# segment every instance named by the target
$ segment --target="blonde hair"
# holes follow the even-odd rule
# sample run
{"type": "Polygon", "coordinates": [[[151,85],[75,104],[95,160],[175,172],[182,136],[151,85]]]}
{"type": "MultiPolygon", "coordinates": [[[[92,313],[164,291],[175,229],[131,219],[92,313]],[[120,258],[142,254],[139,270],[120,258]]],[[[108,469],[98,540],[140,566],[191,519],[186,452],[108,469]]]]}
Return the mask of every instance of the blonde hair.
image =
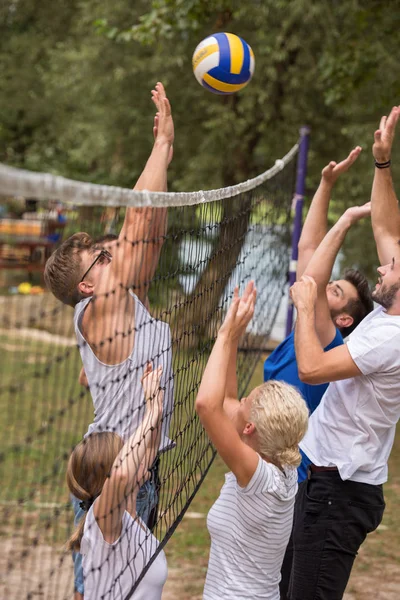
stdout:
{"type": "Polygon", "coordinates": [[[306,432],[308,423],[309,413],[306,403],[298,391],[293,386],[279,381],[271,380],[256,388],[250,411],[250,419],[254,424],[256,429],[260,454],[279,466],[289,465],[297,467],[301,462],[301,456],[298,445],[306,432]]]}
{"type": "MultiPolygon", "coordinates": [[[[72,494],[80,500],[85,501],[92,499],[99,495],[110,472],[115,459],[123,446],[123,441],[121,437],[115,433],[111,432],[100,432],[91,434],[85,438],[76,446],[71,454],[68,462],[66,478],[68,487],[72,494]]],[[[66,544],[68,550],[79,550],[81,541],[83,535],[86,512],[76,529],[66,544]]]]}
{"type": "Polygon", "coordinates": [[[83,274],[81,271],[81,251],[88,250],[93,246],[93,241],[90,235],[84,232],[80,232],[73,235],[69,238],[50,256],[45,265],[44,278],[46,285],[56,297],[64,303],[73,307],[84,297],[78,289],[78,285],[83,274]]]}

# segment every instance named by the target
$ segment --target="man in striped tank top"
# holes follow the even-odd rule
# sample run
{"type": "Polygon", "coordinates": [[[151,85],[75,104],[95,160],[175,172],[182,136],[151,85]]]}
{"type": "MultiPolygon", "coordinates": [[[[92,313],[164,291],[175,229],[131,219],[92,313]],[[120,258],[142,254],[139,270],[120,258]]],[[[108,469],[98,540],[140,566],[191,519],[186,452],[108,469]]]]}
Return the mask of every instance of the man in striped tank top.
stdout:
{"type": "MultiPolygon", "coordinates": [[[[151,360],[155,368],[162,366],[161,386],[164,391],[164,408],[159,450],[167,450],[172,444],[167,435],[173,408],[173,383],[170,329],[168,325],[151,317],[146,308],[148,288],[156,269],[166,230],[167,209],[146,207],[142,208],[128,208],[120,234],[116,240],[99,245],[86,233],[77,233],[64,242],[47,261],[45,272],[45,283],[58,299],[75,308],[74,324],[84,369],[94,404],[95,418],[88,431],[114,431],[126,440],[140,424],[145,412],[145,401],[140,381],[146,364],[151,360]]],[[[174,130],[171,108],[162,84],[158,82],[151,94],[157,109],[153,130],[155,138],[153,149],[134,190],[167,191],[167,169],[172,157],[174,130]]],[[[148,523],[151,510],[158,501],[154,483],[147,482],[138,493],[137,512],[148,523]]],[[[82,599],[84,590],[81,557],[78,553],[75,557],[75,600],[82,599]]],[[[78,501],[74,505],[77,521],[81,517],[78,501]]]]}

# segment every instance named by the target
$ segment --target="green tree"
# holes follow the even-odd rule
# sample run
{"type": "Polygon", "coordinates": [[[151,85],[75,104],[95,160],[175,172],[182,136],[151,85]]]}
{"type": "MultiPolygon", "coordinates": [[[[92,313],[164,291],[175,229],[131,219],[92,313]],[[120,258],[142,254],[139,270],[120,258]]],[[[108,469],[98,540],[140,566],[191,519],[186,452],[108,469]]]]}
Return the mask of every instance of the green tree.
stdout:
{"type": "MultiPolygon", "coordinates": [[[[376,0],[341,2],[294,0],[250,0],[245,3],[234,0],[139,0],[132,5],[124,0],[76,2],[25,0],[4,0],[0,8],[0,100],[3,108],[0,120],[0,159],[11,164],[97,182],[130,186],[139,175],[150,149],[153,111],[148,92],[159,78],[165,83],[173,106],[176,123],[175,157],[171,166],[170,183],[171,190],[209,189],[236,183],[267,169],[294,144],[300,125],[307,124],[312,128],[307,193],[309,199],[318,183],[320,169],[331,159],[341,159],[357,143],[365,149],[353,170],[339,183],[331,216],[335,218],[348,204],[368,200],[372,176],[371,141],[380,116],[398,101],[400,84],[396,60],[399,43],[399,1],[393,1],[389,10],[376,0]],[[197,42],[216,31],[231,31],[240,35],[252,46],[256,57],[256,72],[247,89],[231,97],[218,97],[200,88],[192,74],[191,57],[197,42]]],[[[366,269],[377,261],[369,229],[364,230],[371,244],[358,255],[346,250],[345,259],[366,269]]]]}

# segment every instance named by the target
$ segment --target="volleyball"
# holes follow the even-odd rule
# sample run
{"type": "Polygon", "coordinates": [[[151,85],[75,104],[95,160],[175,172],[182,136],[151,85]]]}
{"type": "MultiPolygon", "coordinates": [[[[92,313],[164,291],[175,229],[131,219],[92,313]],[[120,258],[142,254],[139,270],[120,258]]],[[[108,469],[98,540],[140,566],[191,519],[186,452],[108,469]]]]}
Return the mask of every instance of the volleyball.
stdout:
{"type": "Polygon", "coordinates": [[[232,94],[244,88],[249,82],[253,75],[255,64],[254,54],[250,46],[240,37],[231,33],[218,33],[205,38],[195,49],[192,60],[194,74],[199,83],[204,87],[215,94],[226,95],[232,94]]]}

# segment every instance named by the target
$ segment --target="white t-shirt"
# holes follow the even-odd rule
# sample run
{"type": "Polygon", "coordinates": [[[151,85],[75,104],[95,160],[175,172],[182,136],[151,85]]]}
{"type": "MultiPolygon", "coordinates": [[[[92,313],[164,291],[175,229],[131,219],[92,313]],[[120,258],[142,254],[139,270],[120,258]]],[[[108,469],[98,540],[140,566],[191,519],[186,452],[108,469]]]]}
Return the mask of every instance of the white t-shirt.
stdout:
{"type": "Polygon", "coordinates": [[[341,478],[375,485],[384,483],[387,479],[387,462],[394,440],[396,424],[400,415],[400,316],[388,315],[381,306],[367,316],[349,336],[347,347],[352,358],[363,375],[331,383],[310,419],[307,434],[299,445],[314,464],[321,466],[337,466],[341,478]]]}
{"type": "Polygon", "coordinates": [[[267,462],[260,457],[255,473],[245,489],[240,487],[233,473],[227,474],[219,497],[208,513],[207,525],[211,538],[211,546],[203,600],[228,600],[261,599],[279,600],[279,591],[280,571],[286,547],[291,534],[295,496],[297,489],[297,469],[290,467],[285,469],[285,474],[272,464],[267,462]]]}
{"type": "MultiPolygon", "coordinates": [[[[81,543],[81,549],[84,580],[85,600],[125,600],[141,573],[144,567],[153,555],[159,544],[158,540],[154,537],[141,519],[134,519],[126,510],[123,517],[121,535],[114,543],[110,544],[105,541],[95,518],[92,505],[87,514],[84,529],[84,533],[81,543]]],[[[161,600],[163,587],[166,581],[168,572],[165,554],[162,550],[157,556],[140,583],[132,596],[132,600],[161,600]]]]}

